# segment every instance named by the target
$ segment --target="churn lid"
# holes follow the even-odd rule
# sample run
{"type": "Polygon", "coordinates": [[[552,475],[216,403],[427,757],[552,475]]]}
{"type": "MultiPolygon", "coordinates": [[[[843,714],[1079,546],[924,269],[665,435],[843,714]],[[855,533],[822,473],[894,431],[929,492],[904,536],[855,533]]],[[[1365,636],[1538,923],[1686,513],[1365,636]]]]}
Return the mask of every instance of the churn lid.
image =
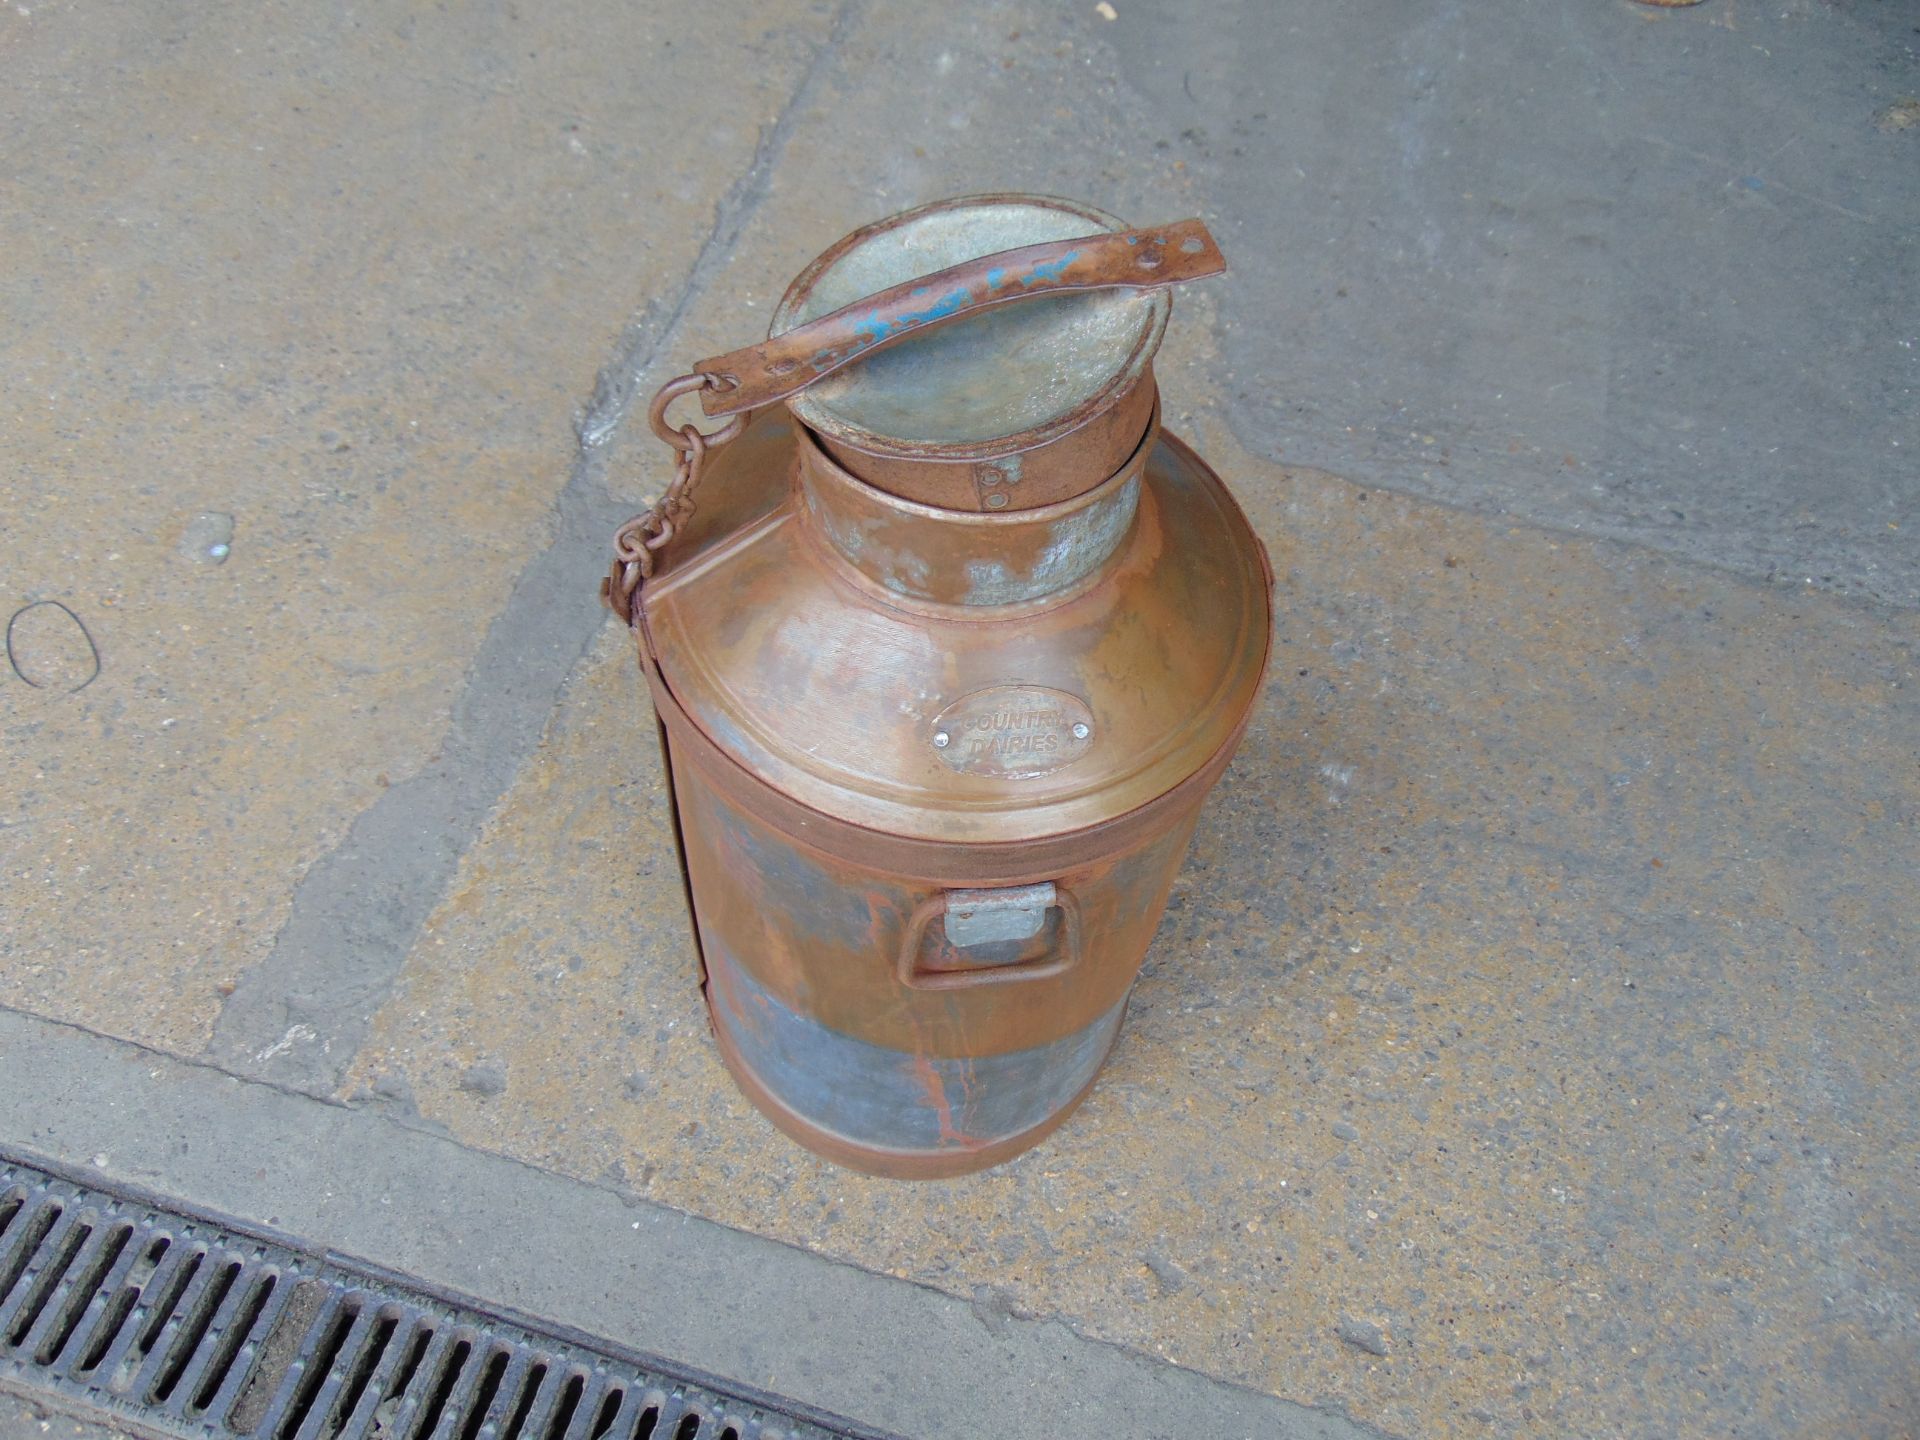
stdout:
{"type": "MultiPolygon", "coordinates": [[[[924,503],[964,509],[1033,508],[1093,489],[1127,461],[1147,429],[1155,396],[1150,369],[1172,306],[1168,291],[1111,288],[1040,296],[992,309],[903,341],[815,383],[787,403],[839,463],[870,484],[924,503]]],[[[945,200],[904,212],[853,232],[812,262],[791,285],[774,316],[769,334],[778,335],[878,291],[979,257],[1027,245],[1127,229],[1114,215],[1077,202],[1035,195],[999,194],[945,200]]]]}

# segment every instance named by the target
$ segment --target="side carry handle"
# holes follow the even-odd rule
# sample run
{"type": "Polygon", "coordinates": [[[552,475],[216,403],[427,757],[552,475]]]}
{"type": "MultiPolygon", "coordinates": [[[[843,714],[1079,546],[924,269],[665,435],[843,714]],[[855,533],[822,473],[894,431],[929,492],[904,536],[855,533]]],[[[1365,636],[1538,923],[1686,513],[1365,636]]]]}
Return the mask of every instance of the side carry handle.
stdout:
{"type": "Polygon", "coordinates": [[[910,989],[951,990],[1048,978],[1063,974],[1080,961],[1082,942],[1080,907],[1070,891],[1054,881],[1019,887],[945,891],[922,902],[910,916],[897,966],[898,980],[910,989]],[[1021,960],[1017,947],[1042,933],[1052,912],[1059,915],[1057,935],[1044,953],[1021,960]],[[929,967],[921,957],[937,920],[945,943],[936,946],[943,962],[929,967]]]}

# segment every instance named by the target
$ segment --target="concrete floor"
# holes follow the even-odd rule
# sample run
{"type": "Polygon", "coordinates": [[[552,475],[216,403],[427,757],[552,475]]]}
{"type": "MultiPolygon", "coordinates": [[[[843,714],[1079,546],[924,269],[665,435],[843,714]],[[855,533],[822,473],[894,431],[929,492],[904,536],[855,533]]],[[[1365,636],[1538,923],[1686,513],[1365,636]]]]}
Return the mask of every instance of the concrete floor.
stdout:
{"type": "Polygon", "coordinates": [[[123,1432],[98,1420],[80,1418],[31,1400],[0,1392],[0,1435],[27,1440],[31,1437],[44,1437],[48,1440],[123,1440],[123,1432]]]}
{"type": "Polygon", "coordinates": [[[1715,0],[1683,12],[1568,0],[1530,7],[1232,7],[750,3],[457,9],[28,4],[0,13],[3,565],[14,646],[0,695],[11,782],[0,802],[6,905],[0,1006],[40,1019],[0,1030],[0,1091],[42,1085],[0,1139],[35,1145],[426,1266],[425,1234],[487,1235],[488,1179],[449,1197],[402,1164],[379,1196],[319,1156],[294,1174],[256,1163],[307,1112],[363,1117],[362,1168],[422,1145],[530,1167],[580,1206],[449,1282],[515,1302],[917,1435],[980,1433],[921,1363],[851,1363],[894,1335],[872,1307],[950,1302],[979,1336],[983,1374],[1082,1377],[1063,1432],[1037,1379],[1019,1433],[1149,1433],[1147,1391],[1267,1435],[1906,1436],[1920,1431],[1920,1077],[1913,1056],[1920,566],[1915,563],[1920,184],[1920,31],[1901,5],[1715,0]],[[790,275],[852,224],[939,195],[1011,187],[1077,195],[1139,220],[1206,214],[1236,273],[1179,297],[1160,371],[1168,418],[1234,485],[1280,571],[1279,663],[1241,758],[1207,813],[1106,1080],[1067,1130],[1015,1165],[966,1181],[902,1188],[837,1172],[782,1141],[725,1082],[701,1022],[650,726],[627,643],[592,595],[611,531],[664,477],[635,401],[689,360],[754,338],[790,275]],[[554,1278],[649,1255],[588,1201],[611,1194],[633,1216],[698,1215],[734,1286],[877,1285],[860,1307],[815,1307],[799,1359],[751,1329],[779,1296],[699,1333],[554,1278]],[[199,1065],[239,1077],[229,1122],[169,1146],[199,1065]],[[102,1095],[142,1085],[143,1127],[108,1144],[102,1095]],[[815,1269],[781,1270],[755,1236],[796,1248],[815,1269]],[[309,1213],[273,1186],[342,1197],[309,1213]]]}

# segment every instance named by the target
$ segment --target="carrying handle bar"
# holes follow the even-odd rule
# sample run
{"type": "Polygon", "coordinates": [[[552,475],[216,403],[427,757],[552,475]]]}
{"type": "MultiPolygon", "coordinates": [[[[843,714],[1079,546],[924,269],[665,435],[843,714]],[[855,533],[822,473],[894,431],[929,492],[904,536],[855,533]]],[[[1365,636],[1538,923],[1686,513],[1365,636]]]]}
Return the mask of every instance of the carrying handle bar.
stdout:
{"type": "Polygon", "coordinates": [[[1226,262],[1206,225],[1196,217],[1160,227],[1111,232],[1020,247],[980,257],[892,286],[753,346],[698,362],[693,371],[710,382],[699,393],[703,411],[710,417],[731,415],[787,398],[850,363],[905,338],[1000,305],[1042,294],[1105,288],[1153,289],[1225,273],[1226,262]]]}

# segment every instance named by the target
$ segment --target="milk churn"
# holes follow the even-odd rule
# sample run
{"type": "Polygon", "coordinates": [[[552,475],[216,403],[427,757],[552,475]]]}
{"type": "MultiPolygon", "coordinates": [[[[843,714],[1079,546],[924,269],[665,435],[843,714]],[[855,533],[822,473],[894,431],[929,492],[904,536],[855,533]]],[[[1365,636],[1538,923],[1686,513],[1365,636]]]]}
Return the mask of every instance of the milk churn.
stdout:
{"type": "Polygon", "coordinates": [[[1098,210],[1049,197],[998,194],[930,204],[854,231],[805,268],[777,308],[767,342],[702,362],[655,397],[652,427],[681,457],[661,502],[620,530],[607,600],[633,628],[664,741],[710,1019],[720,1054],[742,1090],[782,1131],[843,1165],[896,1177],[937,1177],[985,1168],[1033,1146],[1074,1109],[1109,1052],[1205,796],[1228,764],[1258,695],[1269,649],[1271,580],[1264,551],[1218,476],[1162,426],[1152,362],[1169,317],[1171,284],[1221,272],[1225,263],[1201,222],[1134,230],[1098,210]],[[690,393],[726,424],[709,433],[667,419],[668,404],[690,393]]]}

